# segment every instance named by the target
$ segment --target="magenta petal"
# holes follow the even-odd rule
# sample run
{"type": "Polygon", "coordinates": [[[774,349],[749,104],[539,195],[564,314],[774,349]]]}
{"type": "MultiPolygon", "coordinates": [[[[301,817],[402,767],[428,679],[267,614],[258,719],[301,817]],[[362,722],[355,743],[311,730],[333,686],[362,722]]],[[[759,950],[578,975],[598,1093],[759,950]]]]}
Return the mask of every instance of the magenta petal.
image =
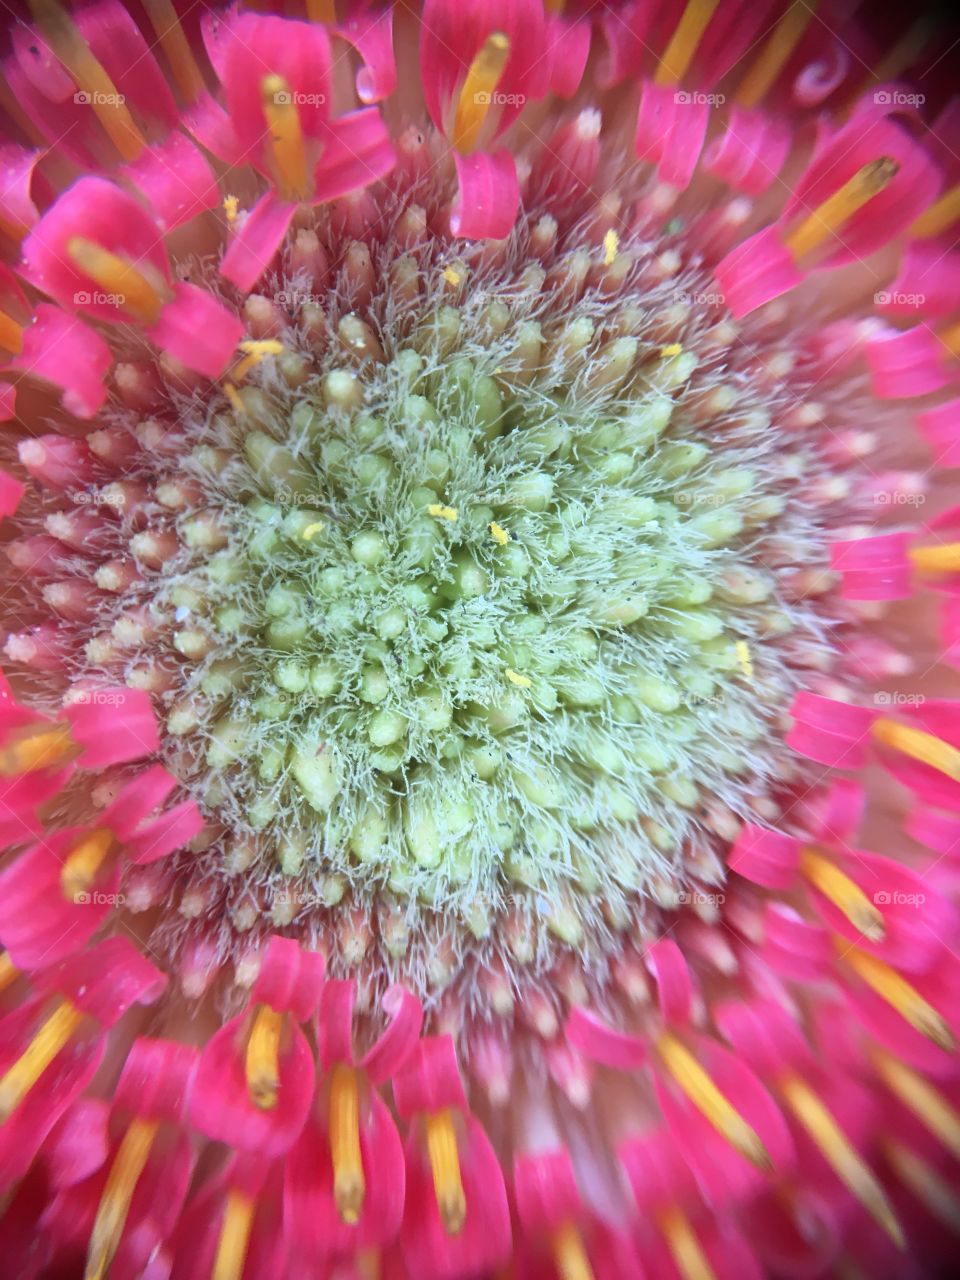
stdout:
{"type": "Polygon", "coordinates": [[[514,1192],[518,1215],[525,1230],[532,1233],[547,1232],[567,1221],[576,1220],[582,1212],[581,1197],[576,1181],[570,1156],[564,1147],[545,1152],[517,1157],[514,1163],[513,1176],[514,1192]]]}
{"type": "Polygon", "coordinates": [[[881,399],[914,399],[937,391],[948,385],[953,375],[949,353],[934,331],[922,323],[906,330],[886,328],[870,334],[864,347],[874,395],[881,399]]]}
{"type": "Polygon", "coordinates": [[[6,471],[0,471],[0,518],[6,517],[15,513],[20,502],[25,492],[25,486],[6,471]]]}
{"type": "Polygon", "coordinates": [[[648,947],[645,957],[649,968],[657,984],[660,1011],[665,1023],[676,1025],[686,1025],[690,1020],[693,998],[693,981],[690,969],[679,946],[670,938],[659,940],[648,947]]]}
{"type": "MultiPolygon", "coordinates": [[[[960,812],[960,783],[939,770],[900,752],[881,747],[879,752],[886,768],[924,802],[935,807],[960,812]]],[[[960,749],[960,701],[940,698],[927,698],[920,706],[896,708],[898,717],[907,720],[914,727],[938,737],[954,748],[960,749]]]]}
{"type": "Polygon", "coordinates": [[[635,136],[635,152],[640,160],[656,165],[660,181],[680,190],[687,188],[695,170],[706,134],[711,111],[704,95],[686,92],[674,86],[660,86],[648,80],[643,83],[635,136]]]}
{"type": "Polygon", "coordinates": [[[763,917],[764,933],[763,959],[778,975],[802,982],[816,982],[828,977],[833,958],[833,951],[828,932],[820,925],[805,919],[789,905],[772,900],[766,903],[763,917]]]}
{"type": "Polygon", "coordinates": [[[414,1051],[396,1075],[393,1082],[395,1104],[401,1118],[409,1119],[419,1112],[432,1112],[450,1108],[467,1111],[467,1104],[457,1062],[456,1050],[451,1035],[425,1037],[419,1041],[414,1051]]]}
{"type": "Polygon", "coordinates": [[[917,414],[916,419],[917,428],[931,449],[936,466],[944,469],[960,467],[960,399],[953,399],[917,414]]]}
{"type": "Polygon", "coordinates": [[[82,749],[77,763],[84,769],[98,769],[109,765],[129,762],[153,754],[159,746],[158,729],[150,698],[145,691],[121,687],[99,689],[95,698],[76,700],[65,707],[63,713],[70,725],[72,738],[82,749]]]}
{"type": "Polygon", "coordinates": [[[43,1157],[49,1171],[51,1182],[58,1191],[87,1179],[103,1165],[109,1152],[108,1122],[110,1107],[104,1100],[84,1097],[80,1099],[64,1114],[45,1143],[43,1157]]]}
{"type": "Polygon", "coordinates": [[[217,100],[210,93],[204,93],[184,110],[182,121],[183,126],[203,147],[225,163],[233,166],[247,163],[245,151],[233,127],[230,117],[217,100]]]}
{"type": "Polygon", "coordinates": [[[843,598],[857,600],[892,600],[905,598],[912,594],[912,571],[909,556],[910,536],[904,532],[833,542],[830,548],[830,567],[843,576],[843,598]]]}
{"type": "Polygon", "coordinates": [[[795,265],[789,252],[782,242],[779,229],[772,225],[747,238],[730,251],[715,267],[714,274],[727,306],[738,320],[768,302],[790,291],[803,281],[804,275],[795,265]]]}
{"type": "Polygon", "coordinates": [[[134,1004],[150,1005],[158,999],[168,984],[168,978],[144,957],[124,933],[99,942],[54,968],[44,970],[35,977],[36,988],[60,993],[105,1028],[113,1027],[134,1004]]]}
{"type": "Polygon", "coordinates": [[[709,143],[704,150],[702,168],[735,189],[749,195],[759,195],[774,182],[787,159],[792,139],[789,128],[780,120],[762,111],[749,111],[734,105],[725,132],[719,139],[709,143]]]}
{"type": "Polygon", "coordinates": [[[749,880],[766,888],[781,890],[789,889],[795,882],[800,850],[800,841],[795,837],[747,822],[736,837],[728,859],[729,868],[749,880]]]}
{"type": "Polygon", "coordinates": [[[221,275],[242,291],[247,292],[265,272],[279,249],[298,206],[296,202],[282,201],[272,192],[267,191],[248,213],[232,237],[220,265],[221,275]]]}
{"type": "Polygon", "coordinates": [[[39,215],[32,194],[35,169],[43,154],[39,151],[27,149],[11,143],[1,143],[0,148],[0,170],[3,174],[3,181],[0,187],[0,218],[12,227],[28,229],[36,223],[39,215]]]}
{"type": "Polygon", "coordinates": [[[162,143],[147,149],[132,163],[122,170],[124,177],[139,191],[161,229],[166,232],[176,228],[205,211],[217,207],[220,199],[216,179],[208,163],[197,147],[181,133],[173,133],[162,143]]]}
{"type": "Polygon", "coordinates": [[[115,1110],[146,1118],[176,1122],[181,1118],[195,1069],[199,1060],[199,1051],[192,1046],[168,1040],[140,1037],[132,1044],[114,1092],[113,1105],[115,1110]]]}
{"type": "Polygon", "coordinates": [[[876,715],[875,711],[802,691],[796,695],[790,710],[795,724],[785,737],[787,744],[800,754],[823,764],[847,770],[862,769],[867,757],[866,743],[871,726],[876,715]]]}
{"type": "Polygon", "coordinates": [[[278,1011],[291,1012],[297,1022],[306,1022],[316,1011],[321,998],[325,971],[325,958],[321,953],[303,948],[294,940],[274,935],[269,941],[258,976],[251,991],[251,1003],[264,1003],[278,1011]]]}
{"type": "Polygon", "coordinates": [[[336,29],[336,34],[353,45],[363,59],[365,65],[357,72],[356,83],[358,97],[365,104],[376,103],[389,96],[395,91],[397,83],[397,70],[393,44],[393,10],[387,9],[380,13],[362,12],[350,17],[336,29]]]}
{"type": "Polygon", "coordinates": [[[208,1042],[203,1050],[193,1080],[189,1103],[190,1121],[199,1131],[238,1150],[273,1159],[289,1151],[302,1131],[313,1099],[315,1072],[313,1057],[306,1039],[298,1026],[289,1025],[289,1042],[283,1046],[279,1057],[277,1103],[273,1109],[260,1109],[251,1099],[246,1079],[244,1054],[245,1034],[250,1024],[250,1014],[242,1014],[226,1023],[208,1042]]]}
{"type": "Polygon", "coordinates": [[[558,14],[546,14],[546,46],[550,69],[550,91],[562,98],[572,98],[582,81],[590,51],[591,31],[588,21],[568,20],[558,14]]]}
{"type": "Polygon", "coordinates": [[[174,299],[163,307],[158,321],[147,335],[164,351],[176,359],[187,368],[212,379],[220,377],[229,363],[244,332],[243,323],[235,314],[204,289],[182,282],[174,286],[174,299]]]}
{"type": "Polygon", "coordinates": [[[511,1226],[503,1175],[495,1153],[480,1124],[471,1115],[464,1118],[466,1139],[459,1142],[460,1167],[467,1207],[466,1221],[459,1235],[447,1235],[440,1218],[431,1172],[422,1148],[422,1138],[414,1131],[406,1143],[407,1187],[401,1243],[408,1270],[420,1280],[453,1280],[485,1273],[503,1264],[509,1256],[511,1247],[511,1226]]]}
{"type": "Polygon", "coordinates": [[[22,352],[8,366],[62,389],[64,409],[82,419],[89,419],[99,411],[108,395],[104,380],[113,363],[113,356],[107,343],[93,329],[52,305],[44,303],[36,306],[33,322],[24,331],[22,352]]]}
{"type": "Polygon", "coordinates": [[[519,186],[513,157],[505,147],[492,154],[478,152],[465,157],[455,152],[454,159],[458,177],[459,195],[450,216],[450,226],[453,235],[469,239],[503,239],[509,234],[515,223],[519,207],[519,186]]]}
{"type": "Polygon", "coordinates": [[[312,174],[313,188],[311,203],[328,202],[362,188],[387,175],[396,164],[396,154],[388,130],[377,109],[372,107],[358,110],[339,117],[323,128],[321,155],[312,174]]]}
{"type": "Polygon", "coordinates": [[[570,1044],[590,1061],[619,1070],[629,1071],[637,1069],[646,1062],[648,1054],[646,1042],[643,1038],[618,1031],[603,1022],[590,1011],[575,1005],[571,1010],[565,1028],[566,1037],[570,1044]]]}
{"type": "Polygon", "coordinates": [[[952,857],[960,856],[960,815],[940,812],[920,805],[914,808],[904,826],[905,831],[912,839],[941,854],[952,857]]]}
{"type": "Polygon", "coordinates": [[[867,801],[866,789],[860,781],[847,778],[836,778],[824,789],[814,794],[808,804],[803,805],[804,819],[809,823],[812,838],[823,843],[844,845],[856,835],[863,819],[867,801]]]}
{"type": "Polygon", "coordinates": [[[356,995],[356,980],[331,980],[325,983],[321,997],[317,1021],[318,1060],[325,1069],[329,1069],[338,1063],[354,1064],[353,1041],[353,1018],[356,995]]]}
{"type": "Polygon", "coordinates": [[[78,29],[120,93],[146,117],[161,122],[167,128],[174,128],[178,121],[178,112],[172,93],[158,64],[133,18],[124,5],[114,0],[97,0],[78,9],[75,18],[78,29]]]}
{"type": "Polygon", "coordinates": [[[400,984],[393,984],[386,991],[381,1001],[381,1009],[390,1016],[391,1022],[362,1060],[361,1064],[373,1084],[383,1083],[392,1078],[410,1057],[418,1043],[423,1023],[423,1009],[421,1003],[408,988],[400,984]]]}
{"type": "Polygon", "coordinates": [[[362,1101],[359,1140],[366,1187],[363,1209],[356,1225],[344,1224],[335,1205],[333,1168],[326,1128],[310,1120],[285,1162],[284,1208],[293,1241],[310,1257],[321,1258],[353,1254],[356,1250],[386,1245],[395,1238],[401,1224],[405,1195],[405,1166],[402,1146],[389,1110],[382,1100],[372,1089],[366,1102],[362,1101]]]}

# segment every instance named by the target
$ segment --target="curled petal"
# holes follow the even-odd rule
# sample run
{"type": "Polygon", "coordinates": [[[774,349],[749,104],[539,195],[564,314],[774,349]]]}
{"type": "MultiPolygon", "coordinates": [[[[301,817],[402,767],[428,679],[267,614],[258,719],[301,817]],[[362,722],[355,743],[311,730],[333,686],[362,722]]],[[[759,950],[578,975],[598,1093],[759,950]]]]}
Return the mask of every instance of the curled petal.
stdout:
{"type": "Polygon", "coordinates": [[[337,28],[336,34],[353,45],[362,58],[365,65],[357,72],[356,83],[358,97],[365,105],[379,102],[394,93],[397,83],[397,70],[393,44],[393,10],[388,8],[381,13],[359,12],[337,28]]]}
{"type": "Polygon", "coordinates": [[[108,938],[53,968],[44,970],[36,979],[37,988],[58,993],[68,999],[82,1012],[94,1019],[104,1028],[113,1027],[133,1004],[150,1005],[158,999],[168,984],[167,978],[144,957],[127,937],[121,935],[108,938]]]}
{"type": "Polygon", "coordinates": [[[157,751],[159,744],[157,721],[147,692],[122,687],[100,689],[98,698],[74,701],[64,708],[64,715],[70,726],[72,738],[82,749],[77,763],[83,769],[99,769],[109,765],[123,763],[143,758],[157,751]]]}
{"type": "Polygon", "coordinates": [[[957,297],[960,293],[960,253],[948,252],[936,241],[919,240],[910,242],[904,251],[896,277],[890,285],[876,295],[877,309],[884,314],[914,316],[921,310],[925,317],[947,317],[955,310],[957,297]]]}
{"type": "Polygon", "coordinates": [[[371,107],[349,113],[337,118],[322,133],[322,151],[313,172],[313,203],[328,202],[362,188],[387,175],[396,164],[396,154],[387,128],[378,110],[371,107]]]}
{"type": "Polygon", "coordinates": [[[926,410],[916,416],[916,426],[932,451],[936,466],[945,469],[960,467],[960,399],[953,399],[926,410]]]}
{"type": "Polygon", "coordinates": [[[204,289],[182,282],[175,284],[173,300],[163,307],[159,320],[148,332],[148,336],[163,350],[189,369],[213,379],[221,376],[234,353],[244,331],[243,324],[235,314],[204,289]]]}
{"type": "Polygon", "coordinates": [[[646,80],[643,85],[635,135],[635,151],[639,159],[657,166],[659,178],[666,184],[681,190],[687,188],[696,168],[705,137],[710,113],[709,104],[698,96],[671,86],[662,86],[646,80]]]}
{"type": "Polygon", "coordinates": [[[454,157],[460,193],[449,218],[452,235],[469,239],[503,239],[509,234],[515,223],[519,207],[519,186],[513,157],[505,147],[492,154],[476,153],[466,156],[455,153],[454,157]]]}
{"type": "Polygon", "coordinates": [[[725,130],[720,138],[709,143],[704,150],[702,168],[735,189],[749,195],[759,195],[774,182],[786,161],[791,143],[790,131],[783,122],[760,111],[750,111],[734,105],[725,130]]]}
{"type": "Polygon", "coordinates": [[[582,1209],[582,1203],[569,1153],[563,1147],[534,1155],[519,1156],[514,1162],[513,1179],[518,1216],[525,1230],[532,1233],[549,1231],[565,1222],[578,1219],[582,1209]]]}
{"type": "Polygon", "coordinates": [[[220,265],[221,275],[242,291],[248,291],[265,272],[280,248],[298,206],[295,202],[281,200],[271,191],[267,191],[247,214],[239,228],[234,232],[220,265]]]}
{"type": "Polygon", "coordinates": [[[690,969],[679,946],[671,939],[662,939],[650,946],[646,953],[647,963],[657,983],[660,1011],[665,1023],[676,1025],[684,1025],[690,1020],[693,998],[693,981],[690,969]]]}
{"type": "Polygon", "coordinates": [[[391,1017],[391,1022],[365,1056],[361,1064],[373,1084],[381,1084],[392,1078],[410,1057],[418,1041],[423,1022],[423,1011],[421,1003],[408,988],[400,984],[393,984],[386,990],[380,1006],[391,1017]]]}
{"type": "Polygon", "coordinates": [[[401,1118],[408,1119],[419,1112],[428,1113],[450,1108],[466,1111],[467,1105],[452,1036],[447,1035],[426,1037],[418,1042],[416,1048],[396,1075],[393,1082],[395,1103],[401,1118]]]}
{"type": "Polygon", "coordinates": [[[58,1191],[82,1182],[102,1167],[109,1153],[109,1139],[108,1124],[110,1112],[109,1104],[102,1099],[80,1098],[70,1107],[49,1135],[43,1150],[43,1160],[49,1170],[52,1185],[58,1191]]]}
{"type": "Polygon", "coordinates": [[[264,1003],[281,1012],[290,1011],[298,1022],[305,1022],[314,1015],[320,1001],[325,970],[325,959],[321,953],[301,948],[296,941],[275,935],[270,939],[258,975],[251,992],[251,1002],[264,1003]]]}
{"type": "Polygon", "coordinates": [[[571,1011],[565,1029],[567,1041],[590,1061],[622,1071],[632,1071],[643,1065],[648,1057],[646,1042],[640,1037],[621,1032],[604,1023],[592,1012],[576,1005],[571,1011]]]}
{"type": "Polygon", "coordinates": [[[39,216],[32,192],[36,167],[42,157],[42,152],[27,149],[11,143],[2,143],[0,147],[0,169],[4,176],[0,192],[0,220],[12,228],[25,231],[35,224],[39,216]]]}
{"type": "Polygon", "coordinates": [[[804,66],[793,83],[793,96],[798,104],[805,107],[815,107],[828,98],[845,80],[850,68],[850,53],[839,40],[831,40],[821,50],[817,59],[804,66]]]}
{"type": "Polygon", "coordinates": [[[193,1075],[199,1060],[199,1053],[194,1047],[169,1040],[141,1037],[134,1041],[128,1054],[113,1095],[113,1108],[143,1118],[178,1122],[182,1117],[193,1075]]]}
{"type": "Polygon", "coordinates": [[[98,413],[107,397],[106,377],[113,363],[111,349],[101,336],[88,326],[54,306],[44,303],[36,307],[32,323],[24,330],[22,351],[8,367],[61,388],[64,409],[82,419],[90,419],[98,413]]]}
{"type": "Polygon", "coordinates": [[[824,979],[828,976],[833,956],[829,935],[822,926],[805,919],[790,906],[770,900],[766,905],[763,918],[764,932],[763,958],[777,974],[795,981],[812,982],[824,979]]]}
{"type": "Polygon", "coordinates": [[[591,32],[589,23],[584,21],[570,21],[559,15],[546,15],[546,53],[549,63],[550,92],[564,99],[572,98],[581,84],[590,50],[591,32]]]}

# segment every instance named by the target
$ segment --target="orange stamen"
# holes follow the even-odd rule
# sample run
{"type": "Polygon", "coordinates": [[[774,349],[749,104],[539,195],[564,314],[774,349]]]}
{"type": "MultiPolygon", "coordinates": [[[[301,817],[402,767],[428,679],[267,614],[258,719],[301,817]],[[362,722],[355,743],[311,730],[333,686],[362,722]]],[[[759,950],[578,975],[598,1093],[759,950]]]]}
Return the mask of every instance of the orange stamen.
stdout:
{"type": "Polygon", "coordinates": [[[870,942],[881,942],[885,935],[885,924],[883,915],[867,897],[863,890],[830,859],[811,847],[801,850],[800,871],[870,942]]]}
{"type": "Polygon", "coordinates": [[[688,69],[711,18],[720,0],[688,0],[686,7],[656,70],[654,80],[657,85],[678,84],[688,69]]]}
{"type": "Polygon", "coordinates": [[[881,717],[873,722],[872,731],[875,738],[884,745],[900,752],[944,774],[955,781],[960,781],[960,751],[928,732],[906,725],[885,717],[881,717]]]}
{"type": "Polygon", "coordinates": [[[458,98],[454,121],[450,136],[454,147],[462,154],[468,154],[477,146],[482,128],[492,105],[492,98],[509,58],[510,44],[508,37],[502,33],[492,33],[472,61],[458,98]]]}
{"type": "Polygon", "coordinates": [[[134,1191],[148,1159],[158,1127],[158,1122],[153,1120],[134,1119],[123,1138],[105,1184],[90,1236],[84,1280],[105,1280],[122,1237],[134,1191]]]}
{"type": "Polygon", "coordinates": [[[741,106],[749,108],[759,105],[777,81],[783,68],[794,52],[814,15],[818,0],[795,0],[781,16],[755,61],[751,66],[736,92],[735,99],[741,106]]]}
{"type": "Polygon", "coordinates": [[[77,747],[72,739],[68,725],[59,724],[30,732],[0,747],[0,777],[12,777],[49,768],[63,761],[77,747]]]}
{"type": "Polygon", "coordinates": [[[330,1087],[329,1110],[329,1137],[334,1176],[334,1198],[341,1218],[347,1225],[355,1225],[361,1216],[365,1195],[365,1180],[361,1156],[359,1124],[359,1090],[356,1070],[341,1062],[334,1067],[330,1087]]]}
{"type": "Polygon", "coordinates": [[[66,1000],[61,1000],[41,1025],[23,1054],[9,1067],[0,1080],[0,1124],[6,1122],[80,1026],[84,1015],[66,1000]]]}
{"type": "Polygon", "coordinates": [[[99,245],[81,237],[74,237],[67,243],[67,253],[78,269],[104,291],[116,298],[118,307],[147,324],[155,323],[167,298],[167,290],[164,282],[151,280],[146,273],[124,259],[99,245]]]}
{"type": "Polygon", "coordinates": [[[246,1048],[245,1071],[249,1093],[254,1105],[263,1110],[272,1110],[277,1106],[279,1086],[279,1050],[284,1014],[265,1004],[260,1004],[257,1009],[246,1048]]]}
{"type": "Polygon", "coordinates": [[[882,157],[865,165],[802,221],[798,227],[786,237],[785,243],[794,259],[798,261],[817,249],[832,237],[836,237],[848,220],[887,187],[899,171],[899,164],[890,157],[882,157]]]}
{"type": "Polygon", "coordinates": [[[277,74],[269,74],[261,81],[261,101],[264,115],[269,132],[275,174],[281,199],[302,200],[309,194],[305,148],[298,110],[290,86],[284,78],[277,74]]]}
{"type": "Polygon", "coordinates": [[[462,1181],[453,1111],[447,1109],[426,1116],[427,1149],[432,1172],[437,1203],[444,1228],[448,1235],[455,1236],[462,1231],[466,1218],[467,1206],[462,1181]]]}
{"type": "Polygon", "coordinates": [[[64,897],[69,901],[74,901],[89,890],[115,842],[114,834],[106,828],[99,828],[87,833],[68,853],[61,871],[60,882],[64,897]]]}
{"type": "Polygon", "coordinates": [[[245,1264],[255,1207],[254,1202],[237,1190],[231,1190],[228,1195],[213,1268],[210,1280],[241,1280],[245,1264]]]}
{"type": "Polygon", "coordinates": [[[186,103],[193,103],[205,90],[203,75],[191,49],[171,0],[142,0],[145,10],[169,64],[175,82],[186,103]]]}

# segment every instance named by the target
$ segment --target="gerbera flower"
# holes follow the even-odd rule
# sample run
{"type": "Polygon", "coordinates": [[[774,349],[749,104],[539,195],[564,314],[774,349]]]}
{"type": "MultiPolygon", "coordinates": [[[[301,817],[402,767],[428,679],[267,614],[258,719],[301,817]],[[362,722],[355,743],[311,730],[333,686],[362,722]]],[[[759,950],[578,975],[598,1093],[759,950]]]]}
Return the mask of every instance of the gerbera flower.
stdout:
{"type": "Polygon", "coordinates": [[[8,1275],[93,1280],[404,1280],[908,1276],[945,1269],[960,1222],[960,976],[954,860],[960,849],[960,717],[950,695],[960,652],[960,509],[949,496],[960,460],[956,102],[946,96],[945,28],[831,4],[713,0],[597,6],[518,0],[227,7],[34,0],[7,31],[0,279],[4,670],[0,699],[0,1194],[0,1243],[8,1275]]]}

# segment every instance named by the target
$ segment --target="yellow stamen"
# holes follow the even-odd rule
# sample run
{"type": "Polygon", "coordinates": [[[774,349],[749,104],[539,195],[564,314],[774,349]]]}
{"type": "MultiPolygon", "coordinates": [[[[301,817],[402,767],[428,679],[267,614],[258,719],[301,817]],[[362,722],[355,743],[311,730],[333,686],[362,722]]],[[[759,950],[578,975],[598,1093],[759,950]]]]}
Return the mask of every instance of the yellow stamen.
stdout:
{"type": "Polygon", "coordinates": [[[501,525],[496,522],[491,522],[489,526],[489,530],[496,543],[501,546],[506,545],[510,540],[510,534],[501,525]]]}
{"type": "Polygon", "coordinates": [[[913,1113],[956,1159],[960,1159],[960,1112],[927,1080],[891,1054],[878,1049],[873,1056],[874,1064],[880,1077],[895,1096],[913,1113]]]}
{"type": "Polygon", "coordinates": [[[360,1280],[380,1280],[381,1274],[381,1263],[379,1249],[371,1248],[359,1252],[355,1257],[355,1267],[360,1280]]]}
{"type": "Polygon", "coordinates": [[[904,725],[884,716],[873,722],[872,732],[879,742],[939,771],[955,781],[960,781],[960,751],[932,734],[913,727],[904,725]]]}
{"type": "Polygon", "coordinates": [[[56,0],[31,0],[30,7],[41,34],[76,84],[78,93],[85,95],[98,120],[123,159],[129,163],[140,154],[146,143],[121,95],[69,16],[56,0]]]}
{"type": "Polygon", "coordinates": [[[69,726],[64,724],[36,731],[9,742],[0,749],[0,777],[11,777],[48,768],[59,763],[76,748],[71,736],[69,726]]]}
{"type": "Polygon", "coordinates": [[[682,79],[690,64],[719,0],[689,0],[679,23],[659,63],[654,79],[657,85],[677,84],[682,79]]]}
{"type": "Polygon", "coordinates": [[[783,68],[792,55],[814,15],[818,0],[795,0],[782,15],[736,92],[735,99],[739,105],[749,108],[758,105],[777,81],[783,68]]]}
{"type": "Polygon", "coordinates": [[[666,1069],[693,1104],[717,1131],[744,1157],[759,1168],[769,1172],[774,1166],[762,1141],[753,1129],[739,1114],[719,1089],[696,1058],[679,1039],[668,1033],[661,1036],[656,1044],[666,1069]]]}
{"type": "Polygon", "coordinates": [[[204,91],[205,87],[202,73],[193,55],[171,0],[143,0],[145,10],[169,64],[175,82],[186,103],[193,103],[204,91]]]}
{"type": "Polygon", "coordinates": [[[507,667],[505,674],[508,680],[513,684],[521,688],[530,688],[533,682],[531,678],[507,667]]]}
{"type": "Polygon", "coordinates": [[[309,20],[318,22],[337,23],[334,0],[306,0],[306,10],[309,20]]]}
{"type": "Polygon", "coordinates": [[[889,965],[873,956],[854,947],[848,948],[843,939],[836,939],[835,944],[841,957],[874,992],[889,1003],[914,1029],[947,1052],[954,1052],[957,1046],[952,1032],[944,1019],[916,990],[907,980],[889,965]]]}
{"type": "Polygon", "coordinates": [[[428,1155],[431,1167],[436,1198],[441,1219],[446,1233],[452,1236],[458,1235],[462,1230],[466,1219],[467,1206],[462,1182],[453,1111],[447,1109],[426,1116],[426,1135],[428,1155]]]}
{"type": "Polygon", "coordinates": [[[212,1272],[210,1280],[240,1280],[244,1269],[255,1207],[252,1200],[237,1190],[231,1190],[228,1195],[212,1272]]]}
{"type": "Polygon", "coordinates": [[[0,992],[6,990],[16,979],[19,975],[19,971],[14,965],[8,952],[2,952],[0,955],[0,992]]]}
{"type": "Polygon", "coordinates": [[[821,246],[832,237],[836,237],[848,220],[887,187],[899,171],[899,164],[891,157],[882,157],[865,165],[802,221],[798,227],[786,237],[785,244],[794,259],[798,261],[821,246]]]}
{"type": "Polygon", "coordinates": [[[552,1246],[559,1280],[594,1280],[594,1273],[581,1237],[574,1223],[565,1223],[554,1232],[552,1246]]]}
{"type": "Polygon", "coordinates": [[[458,286],[461,282],[461,276],[459,272],[451,266],[446,266],[442,273],[443,279],[452,286],[458,286]]]}
{"type": "Polygon", "coordinates": [[[261,100],[265,119],[270,135],[275,174],[281,199],[300,200],[307,198],[308,188],[306,156],[299,115],[289,84],[281,75],[269,74],[261,81],[261,100]]]}
{"type": "Polygon", "coordinates": [[[686,1215],[678,1208],[671,1208],[660,1216],[659,1224],[675,1264],[684,1280],[716,1280],[715,1274],[686,1215]]]}
{"type": "Polygon", "coordinates": [[[67,1001],[62,1000],[46,1018],[21,1056],[9,1067],[0,1080],[0,1124],[5,1123],[67,1043],[82,1022],[83,1015],[67,1001]]]}
{"type": "Polygon", "coordinates": [[[951,355],[955,356],[960,355],[960,322],[955,322],[940,330],[936,335],[941,343],[951,355]]]}
{"type": "Polygon", "coordinates": [[[365,1196],[365,1179],[361,1156],[359,1122],[359,1092],[356,1070],[342,1063],[334,1067],[330,1087],[329,1110],[329,1138],[334,1177],[334,1197],[342,1222],[352,1226],[359,1221],[363,1208],[365,1196]]]}
{"type": "Polygon", "coordinates": [[[820,1099],[799,1077],[790,1077],[782,1083],[781,1092],[785,1101],[839,1178],[880,1226],[901,1249],[904,1245],[904,1237],[896,1217],[878,1180],[856,1151],[820,1099]]]}
{"type": "Polygon", "coordinates": [[[264,1110],[271,1110],[277,1106],[279,1083],[279,1050],[284,1014],[265,1004],[260,1004],[257,1009],[246,1049],[245,1070],[249,1093],[254,1105],[264,1110]]]}
{"type": "Polygon", "coordinates": [[[661,347],[659,353],[660,357],[665,358],[671,358],[680,355],[683,350],[681,342],[675,342],[661,347]]]}
{"type": "Polygon", "coordinates": [[[960,217],[960,183],[951,188],[921,214],[909,228],[907,234],[915,238],[932,238],[949,229],[960,217]]]}
{"type": "Polygon", "coordinates": [[[910,557],[915,567],[921,572],[934,574],[960,572],[960,541],[955,543],[921,547],[915,548],[910,551],[910,557]]]}
{"type": "Polygon", "coordinates": [[[880,943],[885,936],[885,921],[882,913],[867,897],[863,890],[830,859],[813,848],[803,848],[800,857],[800,871],[846,918],[857,929],[871,942],[880,943]]]}
{"type": "Polygon", "coordinates": [[[72,847],[65,860],[60,877],[61,888],[65,898],[72,902],[89,890],[114,843],[114,834],[104,827],[89,832],[72,847]]]}
{"type": "Polygon", "coordinates": [[[134,1119],[124,1135],[106,1181],[90,1236],[84,1280],[104,1280],[121,1240],[133,1195],[150,1153],[159,1123],[153,1120],[134,1119]]]}
{"type": "Polygon", "coordinates": [[[427,509],[430,516],[452,522],[456,522],[458,518],[458,512],[456,508],[440,504],[430,504],[427,509]]]}
{"type": "Polygon", "coordinates": [[[23,327],[5,312],[0,311],[0,347],[14,355],[19,355],[22,351],[23,327]]]}
{"type": "Polygon", "coordinates": [[[900,1181],[929,1209],[931,1213],[953,1232],[960,1234],[960,1201],[954,1191],[935,1169],[914,1152],[896,1142],[884,1143],[885,1155],[900,1181]]]}
{"type": "Polygon", "coordinates": [[[306,541],[310,541],[314,536],[325,528],[325,521],[315,521],[305,527],[300,537],[306,541]]]}
{"type": "Polygon", "coordinates": [[[254,341],[244,341],[239,344],[239,349],[247,354],[233,369],[233,375],[236,382],[242,382],[251,369],[260,363],[268,356],[274,356],[282,354],[285,349],[281,341],[273,339],[254,341]]]}
{"type": "Polygon", "coordinates": [[[741,669],[748,680],[753,677],[753,667],[751,653],[748,643],[742,639],[735,642],[735,650],[741,669]]]}
{"type": "Polygon", "coordinates": [[[608,266],[612,265],[616,258],[619,248],[619,238],[617,232],[612,228],[605,233],[603,241],[604,255],[604,266],[608,266]]]}
{"type": "Polygon", "coordinates": [[[155,323],[166,300],[167,290],[161,281],[154,282],[142,271],[124,259],[93,242],[79,237],[74,237],[67,244],[68,255],[77,268],[104,291],[114,296],[121,309],[148,324],[155,323]]]}
{"type": "Polygon", "coordinates": [[[223,390],[226,397],[234,411],[239,414],[245,414],[246,410],[242,399],[236,387],[230,382],[223,383],[223,390]]]}
{"type": "Polygon", "coordinates": [[[464,155],[475,149],[484,123],[491,106],[491,99],[505,68],[510,52],[510,43],[508,37],[501,33],[492,33],[474,58],[469,69],[458,99],[451,135],[453,146],[464,155]]]}
{"type": "Polygon", "coordinates": [[[235,224],[239,208],[239,198],[235,195],[227,195],[223,200],[222,205],[228,225],[232,226],[235,224]]]}

